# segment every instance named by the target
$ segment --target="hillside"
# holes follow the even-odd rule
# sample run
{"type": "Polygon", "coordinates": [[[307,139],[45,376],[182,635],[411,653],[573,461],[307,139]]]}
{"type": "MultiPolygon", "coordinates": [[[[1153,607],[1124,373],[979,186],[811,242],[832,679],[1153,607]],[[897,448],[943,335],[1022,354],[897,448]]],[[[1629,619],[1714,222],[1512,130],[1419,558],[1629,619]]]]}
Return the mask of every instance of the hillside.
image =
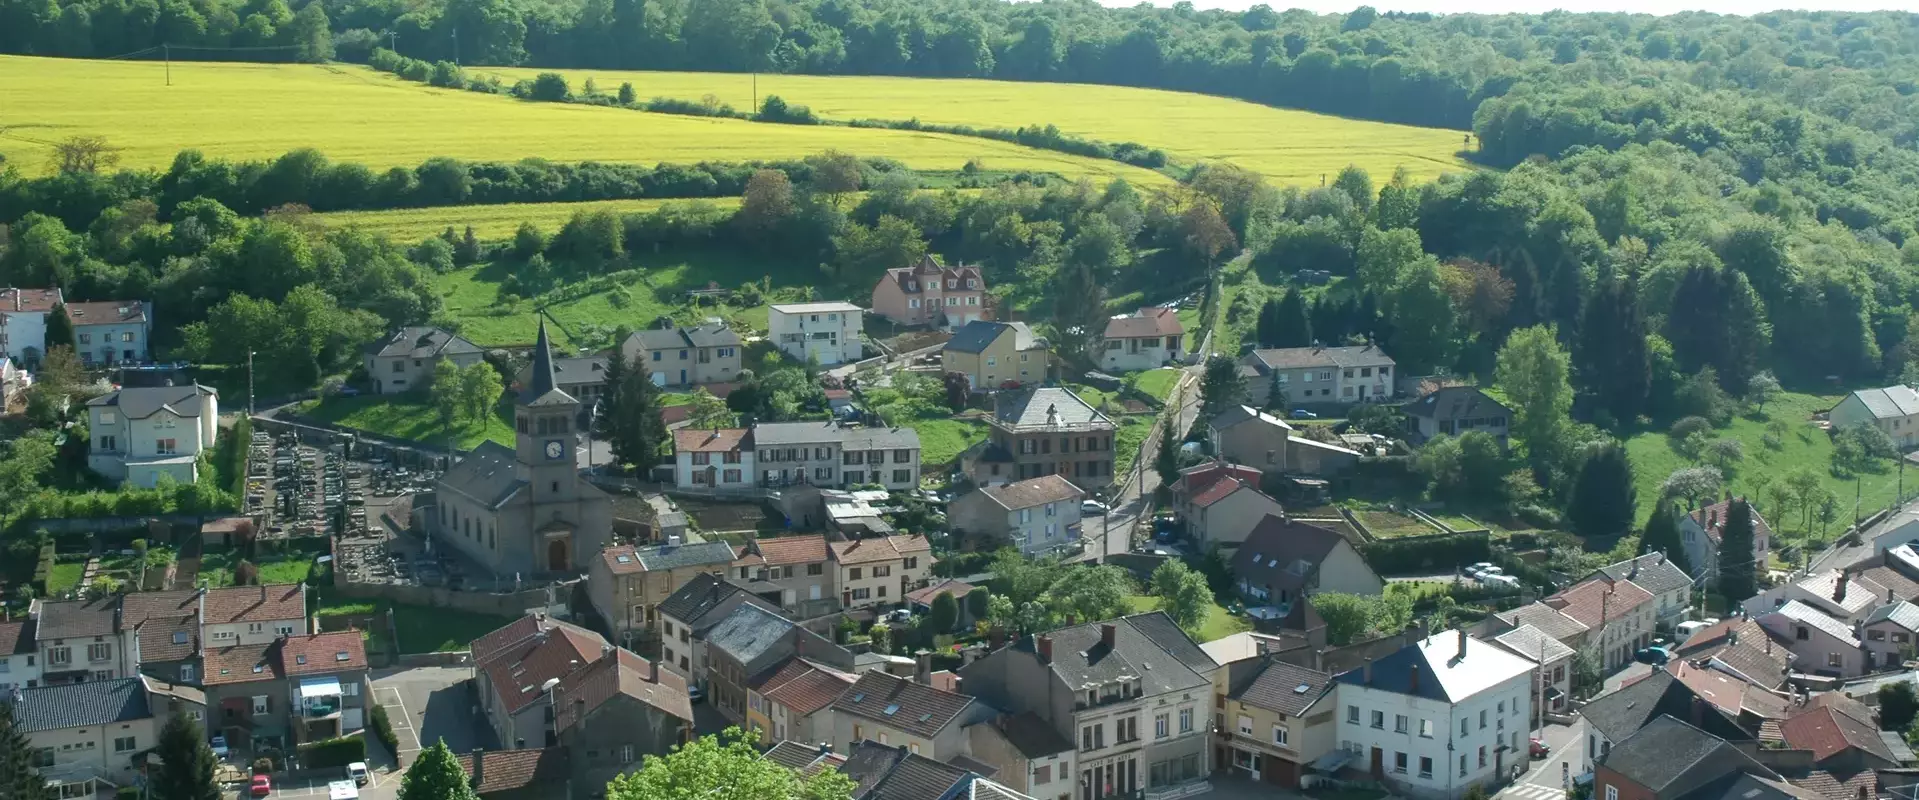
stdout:
{"type": "Polygon", "coordinates": [[[489,241],[510,238],[522,223],[531,222],[550,235],[576,214],[609,211],[619,214],[633,214],[649,212],[669,203],[707,203],[718,209],[732,209],[738,206],[739,198],[723,197],[707,199],[649,199],[598,201],[567,203],[527,203],[451,206],[416,209],[335,212],[315,214],[313,218],[330,226],[343,227],[352,226],[386,235],[398,241],[409,242],[440,233],[450,227],[458,232],[470,225],[480,239],[489,241]]]}
{"type": "Polygon", "coordinates": [[[73,136],[98,135],[122,150],[122,167],[166,167],[181,150],[193,148],[215,157],[264,160],[301,147],[317,148],[336,161],[362,163],[375,169],[415,165],[439,155],[464,160],[514,161],[527,158],[641,164],[763,160],[804,157],[829,149],[895,159],[915,169],[953,171],[975,158],[992,170],[1022,170],[1163,184],[1164,175],[1107,160],[1086,158],[971,137],[901,131],[819,126],[793,126],[658,114],[589,106],[536,103],[412,83],[361,66],[177,62],[170,65],[172,86],[166,85],[166,67],[156,62],[0,57],[0,108],[6,109],[0,154],[34,172],[43,170],[50,143],[73,136]],[[209,124],[208,110],[218,109],[218,124],[209,124]]]}
{"type": "MultiPolygon", "coordinates": [[[[1151,89],[1081,84],[869,76],[750,75],[734,73],[654,72],[572,69],[559,71],[577,91],[591,78],[601,92],[611,93],[629,81],[640,98],[661,97],[696,101],[710,95],[735,108],[753,108],[756,81],[759,98],[777,94],[789,104],[807,106],[827,120],[916,120],[931,124],[1013,128],[1028,125],[1056,125],[1065,133],[1110,143],[1133,142],[1162,150],[1183,163],[1224,160],[1258,172],[1276,183],[1315,186],[1349,164],[1357,164],[1382,180],[1402,166],[1420,180],[1467,168],[1455,153],[1464,145],[1461,131],[1358,120],[1272,107],[1216,96],[1151,89]]],[[[497,76],[510,83],[549,70],[481,67],[469,72],[497,76]]]]}

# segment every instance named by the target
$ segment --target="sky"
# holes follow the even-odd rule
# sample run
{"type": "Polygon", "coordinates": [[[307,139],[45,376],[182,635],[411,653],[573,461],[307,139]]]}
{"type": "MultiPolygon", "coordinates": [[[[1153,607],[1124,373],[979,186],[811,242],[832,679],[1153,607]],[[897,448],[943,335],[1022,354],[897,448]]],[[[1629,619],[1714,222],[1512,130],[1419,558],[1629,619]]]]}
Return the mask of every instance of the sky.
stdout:
{"type": "MultiPolygon", "coordinates": [[[[1919,13],[1919,0],[1375,0],[1369,4],[1381,11],[1452,13],[1538,13],[1558,9],[1576,12],[1619,12],[1665,14],[1694,10],[1725,14],[1753,14],[1785,9],[1838,11],[1900,10],[1919,13]]],[[[1198,8],[1240,10],[1264,2],[1276,9],[1302,8],[1321,13],[1343,13],[1362,3],[1358,0],[1192,0],[1198,8]]],[[[1134,6],[1138,0],[1099,0],[1104,6],[1134,6]]],[[[1170,6],[1175,0],[1153,0],[1153,5],[1170,6]]]]}

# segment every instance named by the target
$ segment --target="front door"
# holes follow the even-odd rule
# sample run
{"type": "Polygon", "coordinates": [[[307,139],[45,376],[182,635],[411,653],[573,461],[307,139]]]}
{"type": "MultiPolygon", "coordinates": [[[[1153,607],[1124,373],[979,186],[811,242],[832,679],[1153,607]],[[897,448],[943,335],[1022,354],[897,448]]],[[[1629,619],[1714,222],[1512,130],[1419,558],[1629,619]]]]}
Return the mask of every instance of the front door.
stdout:
{"type": "Polygon", "coordinates": [[[1371,770],[1375,778],[1383,778],[1384,774],[1383,759],[1383,750],[1377,746],[1371,749],[1371,770]]]}
{"type": "Polygon", "coordinates": [[[565,539],[557,538],[550,541],[548,545],[548,571],[561,572],[568,570],[567,545],[565,539]]]}

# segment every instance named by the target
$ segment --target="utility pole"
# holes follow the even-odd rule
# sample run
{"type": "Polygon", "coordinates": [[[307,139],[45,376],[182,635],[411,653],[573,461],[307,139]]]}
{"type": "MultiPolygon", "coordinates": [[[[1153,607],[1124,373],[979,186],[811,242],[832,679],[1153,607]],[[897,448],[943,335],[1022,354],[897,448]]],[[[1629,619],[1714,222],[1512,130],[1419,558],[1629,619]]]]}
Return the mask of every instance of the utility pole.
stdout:
{"type": "Polygon", "coordinates": [[[397,54],[397,32],[390,30],[386,33],[389,37],[389,50],[397,54]]]}
{"type": "Polygon", "coordinates": [[[163,58],[165,65],[166,85],[171,87],[170,70],[170,50],[168,44],[163,43],[162,47],[163,51],[163,58]]]}
{"type": "Polygon", "coordinates": [[[460,61],[459,56],[459,43],[457,27],[452,28],[453,60],[455,65],[459,66],[460,61]]]}
{"type": "Polygon", "coordinates": [[[751,113],[757,113],[759,109],[759,104],[757,98],[757,71],[752,74],[752,104],[751,113]]]}
{"type": "Polygon", "coordinates": [[[253,360],[256,352],[250,349],[248,353],[247,367],[248,373],[248,408],[249,416],[252,416],[255,412],[254,375],[253,360]]]}

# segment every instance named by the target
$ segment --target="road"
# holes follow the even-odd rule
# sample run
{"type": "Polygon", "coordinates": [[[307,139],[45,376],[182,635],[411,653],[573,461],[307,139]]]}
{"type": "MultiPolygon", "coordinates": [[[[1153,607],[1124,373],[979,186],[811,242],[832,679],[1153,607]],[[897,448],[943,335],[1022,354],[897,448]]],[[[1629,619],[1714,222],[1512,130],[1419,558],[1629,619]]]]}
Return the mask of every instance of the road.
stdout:
{"type": "MultiPolygon", "coordinates": [[[[1142,448],[1145,457],[1136,459],[1138,479],[1130,482],[1122,493],[1109,501],[1113,509],[1107,514],[1082,520],[1082,536],[1087,542],[1087,550],[1071,559],[1075,561],[1091,561],[1130,551],[1132,542],[1130,534],[1142,516],[1151,510],[1150,497],[1160,484],[1159,477],[1151,462],[1153,454],[1157,453],[1160,429],[1156,428],[1154,434],[1147,439],[1142,448]]],[[[1183,380],[1188,382],[1187,402],[1178,413],[1178,425],[1182,435],[1195,423],[1200,405],[1196,367],[1189,367],[1183,380]]]]}
{"type": "Polygon", "coordinates": [[[1585,722],[1583,718],[1575,717],[1576,721],[1573,725],[1547,725],[1541,737],[1550,750],[1546,758],[1529,761],[1529,769],[1522,778],[1494,795],[1497,800],[1564,800],[1567,781],[1590,770],[1587,760],[1585,722]]]}
{"type": "Polygon", "coordinates": [[[1892,528],[1910,521],[1908,513],[1914,509],[1914,504],[1910,504],[1889,515],[1879,523],[1863,532],[1860,545],[1845,545],[1843,537],[1833,543],[1832,547],[1821,553],[1811,564],[1808,574],[1816,574],[1829,570],[1844,568],[1873,555],[1873,539],[1892,528]]]}

